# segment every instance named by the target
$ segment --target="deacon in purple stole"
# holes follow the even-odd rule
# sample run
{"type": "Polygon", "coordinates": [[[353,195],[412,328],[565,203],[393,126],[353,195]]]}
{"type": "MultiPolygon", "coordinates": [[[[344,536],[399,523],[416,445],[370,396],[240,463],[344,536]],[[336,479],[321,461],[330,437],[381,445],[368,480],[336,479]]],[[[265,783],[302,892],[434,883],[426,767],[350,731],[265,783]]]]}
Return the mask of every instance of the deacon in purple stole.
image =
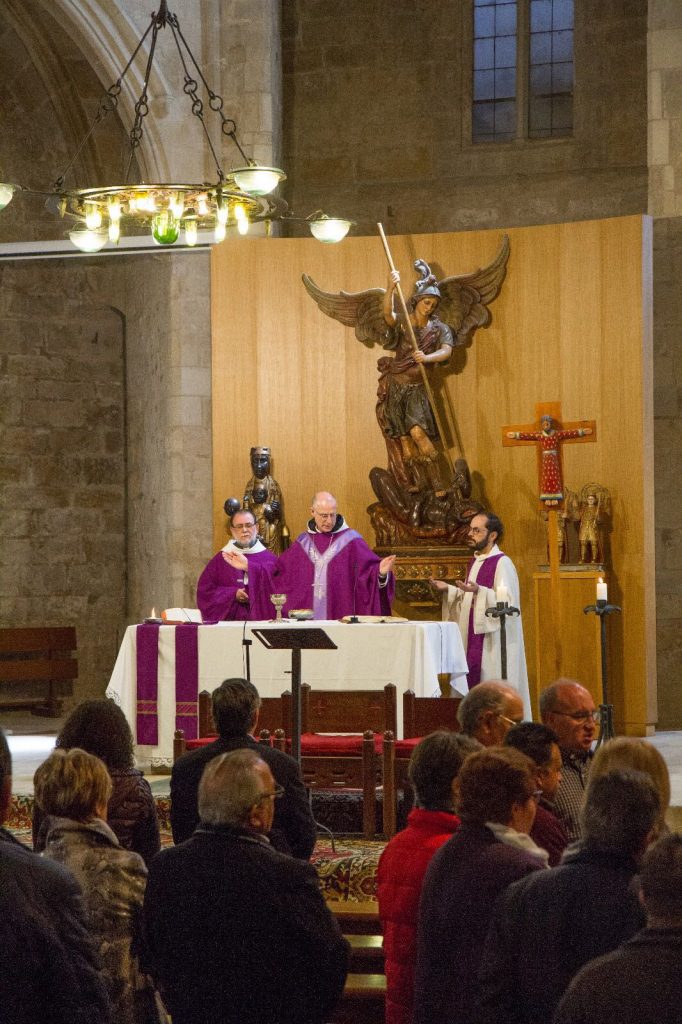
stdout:
{"type": "MultiPolygon", "coordinates": [[[[473,550],[473,556],[468,565],[466,581],[457,581],[454,587],[441,581],[430,581],[443,594],[443,620],[458,622],[469,668],[468,677],[469,690],[482,681],[501,680],[500,619],[484,615],[486,609],[497,605],[497,594],[511,606],[521,608],[518,576],[512,561],[497,547],[497,540],[502,538],[503,528],[501,521],[494,514],[482,513],[472,517],[467,541],[473,550]]],[[[527,719],[532,719],[521,615],[506,617],[507,682],[518,691],[524,706],[524,714],[527,719]]]]}
{"type": "MultiPolygon", "coordinates": [[[[359,533],[349,528],[337,511],[336,499],[327,492],[319,492],[314,497],[307,531],[298,536],[290,548],[280,556],[270,576],[270,592],[287,595],[284,614],[297,609],[311,609],[315,619],[334,619],[355,615],[371,615],[390,616],[394,591],[393,566],[396,557],[391,555],[381,559],[370,549],[359,533]]],[[[260,605],[265,598],[260,591],[253,598],[260,605]]]]}

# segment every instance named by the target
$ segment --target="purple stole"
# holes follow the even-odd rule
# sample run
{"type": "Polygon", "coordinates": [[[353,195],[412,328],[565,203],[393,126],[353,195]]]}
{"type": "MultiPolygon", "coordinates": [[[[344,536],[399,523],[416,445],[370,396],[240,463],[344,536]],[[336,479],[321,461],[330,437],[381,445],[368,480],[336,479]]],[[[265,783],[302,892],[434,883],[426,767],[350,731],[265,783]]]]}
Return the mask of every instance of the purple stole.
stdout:
{"type": "MultiPolygon", "coordinates": [[[[481,670],[483,647],[485,637],[483,633],[475,634],[474,629],[474,613],[475,595],[473,595],[469,613],[467,643],[466,655],[469,668],[468,675],[469,690],[481,681],[481,670]]],[[[494,584],[495,573],[497,564],[503,553],[483,559],[476,581],[481,586],[492,588],[494,584]]],[[[477,560],[472,558],[469,562],[467,568],[467,581],[472,568],[477,560]]]]}
{"type": "MultiPolygon", "coordinates": [[[[136,743],[141,744],[158,745],[158,646],[159,624],[141,624],[137,626],[136,645],[137,702],[136,709],[136,743]]],[[[175,728],[183,730],[186,739],[194,739],[197,735],[198,665],[198,623],[175,626],[175,687],[176,705],[175,728]]]]}
{"type": "Polygon", "coordinates": [[[309,559],[313,564],[314,570],[313,593],[313,610],[315,619],[327,619],[327,572],[329,564],[348,544],[360,536],[355,530],[347,529],[333,537],[324,553],[320,553],[314,542],[314,534],[304,534],[298,541],[309,559]]]}

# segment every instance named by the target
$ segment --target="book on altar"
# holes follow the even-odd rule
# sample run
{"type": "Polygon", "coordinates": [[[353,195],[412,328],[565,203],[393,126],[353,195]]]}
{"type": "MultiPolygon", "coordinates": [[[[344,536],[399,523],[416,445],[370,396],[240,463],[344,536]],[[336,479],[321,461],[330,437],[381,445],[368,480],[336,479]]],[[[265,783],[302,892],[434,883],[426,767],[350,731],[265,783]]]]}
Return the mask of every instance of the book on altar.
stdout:
{"type": "Polygon", "coordinates": [[[201,612],[195,608],[170,608],[162,611],[161,618],[165,624],[203,623],[201,612]]]}
{"type": "Polygon", "coordinates": [[[360,615],[354,616],[348,615],[341,618],[341,623],[394,623],[411,621],[405,618],[395,615],[360,615]]]}

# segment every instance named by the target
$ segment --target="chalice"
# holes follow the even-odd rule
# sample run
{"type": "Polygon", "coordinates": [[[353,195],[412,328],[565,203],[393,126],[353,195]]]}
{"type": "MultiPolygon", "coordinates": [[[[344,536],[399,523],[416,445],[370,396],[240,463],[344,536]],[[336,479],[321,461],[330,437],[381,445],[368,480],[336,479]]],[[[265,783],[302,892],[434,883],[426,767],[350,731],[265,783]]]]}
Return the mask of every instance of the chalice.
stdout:
{"type": "Polygon", "coordinates": [[[287,598],[287,594],[272,594],[270,599],[276,610],[276,622],[280,622],[283,618],[282,613],[282,608],[286,602],[287,598]]]}

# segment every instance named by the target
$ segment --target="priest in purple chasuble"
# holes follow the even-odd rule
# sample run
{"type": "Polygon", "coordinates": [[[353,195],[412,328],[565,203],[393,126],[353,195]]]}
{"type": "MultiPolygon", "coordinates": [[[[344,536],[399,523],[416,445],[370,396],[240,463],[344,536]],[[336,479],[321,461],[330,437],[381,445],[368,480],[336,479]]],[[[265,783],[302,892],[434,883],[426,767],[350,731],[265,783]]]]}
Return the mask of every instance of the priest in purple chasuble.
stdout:
{"type": "Polygon", "coordinates": [[[250,593],[252,583],[261,573],[263,577],[261,588],[267,588],[268,572],[273,569],[277,561],[276,556],[264,547],[258,537],[258,527],[253,513],[245,508],[234,513],[230,522],[231,541],[211,559],[201,574],[197,586],[197,603],[204,622],[260,620],[272,617],[272,604],[256,608],[250,593]],[[233,552],[243,556],[247,565],[236,567],[230,563],[229,557],[233,552]]]}
{"type": "MultiPolygon", "coordinates": [[[[482,513],[472,517],[467,541],[474,553],[469,563],[466,581],[459,581],[453,586],[441,581],[432,580],[432,585],[442,593],[444,620],[458,622],[469,668],[468,677],[469,690],[481,681],[501,680],[500,619],[484,615],[486,608],[496,607],[498,588],[506,588],[507,595],[504,599],[513,607],[520,608],[520,595],[518,577],[514,564],[498,547],[497,540],[502,538],[503,527],[499,518],[491,513],[482,513]]],[[[521,615],[506,617],[507,682],[517,690],[523,702],[525,719],[532,719],[521,615]]]]}
{"type": "MultiPolygon", "coordinates": [[[[270,576],[270,590],[266,596],[260,592],[254,596],[259,606],[273,593],[285,594],[288,599],[283,609],[284,615],[295,609],[312,609],[314,619],[337,619],[347,615],[390,615],[394,589],[392,569],[396,557],[391,555],[381,559],[373,553],[359,533],[349,528],[337,510],[337,501],[329,492],[318,492],[314,497],[307,531],[299,535],[289,549],[280,556],[270,576]]],[[[263,578],[259,577],[259,589],[263,578]]]]}

